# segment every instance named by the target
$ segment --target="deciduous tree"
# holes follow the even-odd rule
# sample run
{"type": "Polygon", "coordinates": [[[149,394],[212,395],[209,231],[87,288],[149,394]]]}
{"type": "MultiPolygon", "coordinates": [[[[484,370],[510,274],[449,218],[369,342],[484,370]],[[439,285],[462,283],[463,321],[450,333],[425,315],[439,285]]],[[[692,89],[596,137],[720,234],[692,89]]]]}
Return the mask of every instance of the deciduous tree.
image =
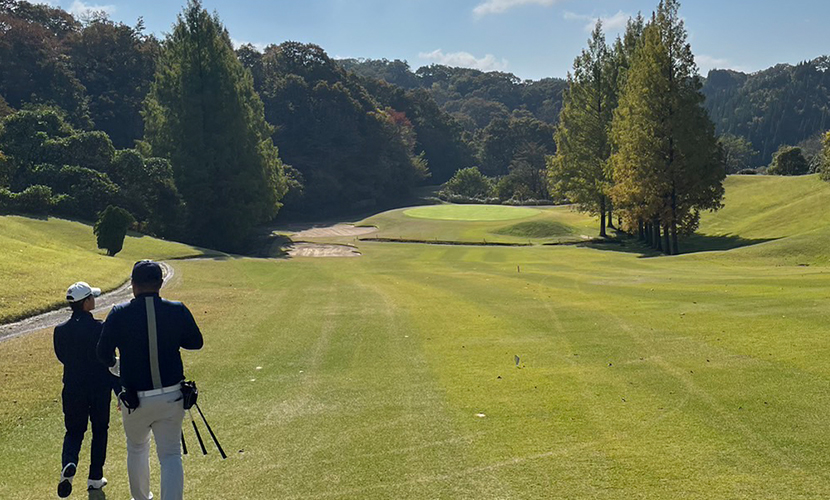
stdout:
{"type": "Polygon", "coordinates": [[[615,99],[616,73],[613,72],[611,55],[605,41],[601,22],[597,22],[588,46],[574,62],[574,72],[567,77],[569,85],[564,95],[563,106],[555,136],[557,147],[556,155],[549,159],[548,173],[551,184],[551,191],[577,204],[581,209],[600,216],[599,236],[606,237],[606,216],[609,207],[608,192],[611,185],[608,164],[611,149],[608,137],[615,99]]]}
{"type": "Polygon", "coordinates": [[[635,53],[612,125],[612,139],[616,146],[612,158],[614,185],[611,192],[616,205],[626,210],[630,222],[644,221],[651,223],[652,243],[671,254],[678,253],[678,233],[687,233],[696,229],[700,210],[719,209],[723,194],[722,182],[725,176],[721,152],[714,134],[714,127],[702,105],[704,98],[700,91],[701,83],[683,23],[678,13],[679,3],[675,0],[662,0],[643,33],[642,43],[635,53]]]}

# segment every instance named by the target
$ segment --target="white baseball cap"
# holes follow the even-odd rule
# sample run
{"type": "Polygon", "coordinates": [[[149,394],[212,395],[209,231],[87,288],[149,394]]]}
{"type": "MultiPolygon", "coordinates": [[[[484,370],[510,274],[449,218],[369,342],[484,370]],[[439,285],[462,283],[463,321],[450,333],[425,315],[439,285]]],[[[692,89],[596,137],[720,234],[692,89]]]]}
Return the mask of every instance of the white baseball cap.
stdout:
{"type": "Polygon", "coordinates": [[[72,302],[77,302],[85,299],[91,296],[97,297],[101,295],[101,290],[98,288],[94,288],[85,282],[76,282],[67,289],[66,296],[67,301],[72,302]]]}

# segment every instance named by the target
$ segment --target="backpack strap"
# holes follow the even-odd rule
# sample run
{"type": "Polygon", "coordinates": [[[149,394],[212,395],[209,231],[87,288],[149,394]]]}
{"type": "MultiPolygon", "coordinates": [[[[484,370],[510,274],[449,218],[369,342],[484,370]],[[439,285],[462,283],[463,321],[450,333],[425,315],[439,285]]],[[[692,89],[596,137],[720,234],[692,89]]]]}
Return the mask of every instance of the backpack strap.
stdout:
{"type": "Polygon", "coordinates": [[[157,324],[153,296],[147,296],[145,300],[147,320],[150,368],[153,386],[154,389],[161,389],[162,387],[158,353],[157,324]]]}

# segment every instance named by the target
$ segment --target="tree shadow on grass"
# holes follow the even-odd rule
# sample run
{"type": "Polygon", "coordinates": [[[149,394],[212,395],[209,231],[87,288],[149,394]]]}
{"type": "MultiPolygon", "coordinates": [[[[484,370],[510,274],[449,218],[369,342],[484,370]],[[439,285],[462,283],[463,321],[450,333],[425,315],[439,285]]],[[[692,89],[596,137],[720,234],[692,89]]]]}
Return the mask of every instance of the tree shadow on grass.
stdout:
{"type": "MultiPolygon", "coordinates": [[[[779,238],[759,238],[755,239],[745,238],[735,235],[706,235],[697,234],[679,239],[679,245],[681,250],[680,255],[716,251],[724,251],[742,247],[754,245],[778,239],[779,238]]],[[[610,251],[637,254],[639,258],[648,258],[665,256],[664,253],[653,249],[645,243],[640,241],[636,237],[618,236],[602,241],[594,241],[581,244],[579,246],[605,251],[610,251]]]]}
{"type": "Polygon", "coordinates": [[[285,249],[289,244],[294,243],[289,236],[274,232],[258,237],[251,246],[250,252],[246,252],[246,255],[254,257],[277,259],[287,259],[289,256],[285,249]]]}

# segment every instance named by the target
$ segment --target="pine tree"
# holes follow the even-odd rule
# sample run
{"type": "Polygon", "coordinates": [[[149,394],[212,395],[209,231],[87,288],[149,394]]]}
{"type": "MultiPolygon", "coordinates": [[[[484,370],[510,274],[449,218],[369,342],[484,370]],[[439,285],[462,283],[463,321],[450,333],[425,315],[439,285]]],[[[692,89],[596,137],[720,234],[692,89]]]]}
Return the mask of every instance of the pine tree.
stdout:
{"type": "Polygon", "coordinates": [[[607,166],[610,152],[609,132],[613,109],[615,84],[610,55],[602,30],[602,24],[598,20],[588,46],[574,62],[574,73],[568,75],[568,87],[565,92],[563,106],[555,135],[558,153],[548,161],[548,173],[551,184],[551,192],[564,196],[584,210],[600,216],[600,237],[606,237],[606,216],[610,208],[607,192],[610,187],[610,179],[607,166]]]}
{"type": "Polygon", "coordinates": [[[154,155],[168,158],[173,166],[176,183],[188,207],[190,238],[196,243],[231,250],[240,249],[253,226],[271,219],[276,215],[286,188],[283,166],[271,138],[272,129],[265,120],[262,102],[254,90],[252,75],[236,58],[228,33],[216,15],[210,16],[198,0],[191,0],[163,44],[163,49],[144,112],[147,141],[154,155]]]}
{"type": "Polygon", "coordinates": [[[651,226],[652,244],[670,254],[678,253],[678,233],[691,233],[697,228],[700,210],[719,209],[723,194],[722,182],[725,177],[721,151],[714,133],[714,127],[702,105],[701,82],[683,23],[678,14],[679,2],[675,0],[663,0],[643,32],[641,44],[635,53],[612,125],[612,136],[615,146],[612,162],[615,184],[611,194],[615,203],[625,209],[630,223],[643,222],[651,226]]]}

